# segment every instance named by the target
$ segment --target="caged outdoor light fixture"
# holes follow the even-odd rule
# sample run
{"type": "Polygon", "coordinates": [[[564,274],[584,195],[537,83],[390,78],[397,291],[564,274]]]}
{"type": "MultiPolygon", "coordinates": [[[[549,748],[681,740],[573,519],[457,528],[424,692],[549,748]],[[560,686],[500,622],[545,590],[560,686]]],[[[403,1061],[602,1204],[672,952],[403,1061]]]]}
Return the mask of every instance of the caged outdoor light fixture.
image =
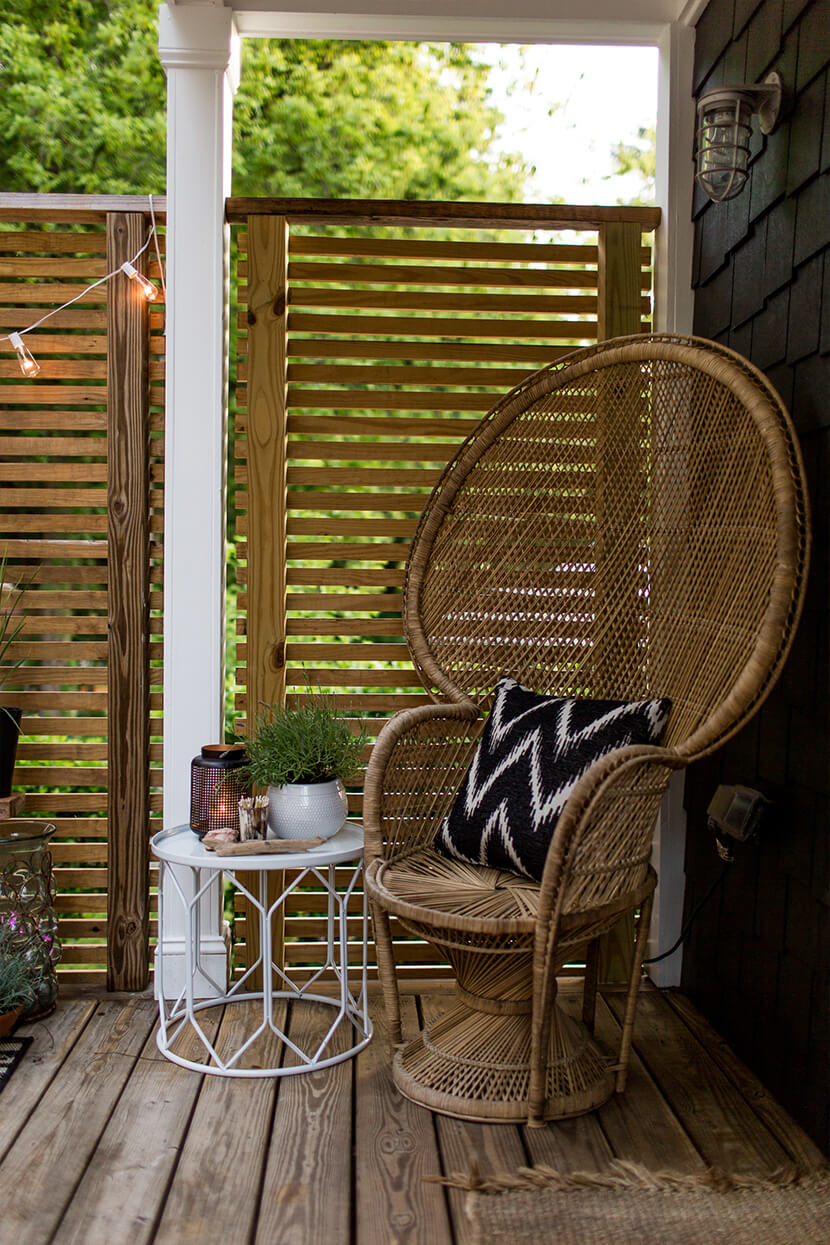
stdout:
{"type": "Polygon", "coordinates": [[[759,114],[761,132],[768,135],[775,129],[780,117],[783,94],[782,76],[772,71],[761,84],[717,87],[705,92],[698,101],[697,164],[696,180],[710,199],[716,203],[739,195],[748,178],[749,145],[751,130],[750,118],[754,112],[759,114]]]}

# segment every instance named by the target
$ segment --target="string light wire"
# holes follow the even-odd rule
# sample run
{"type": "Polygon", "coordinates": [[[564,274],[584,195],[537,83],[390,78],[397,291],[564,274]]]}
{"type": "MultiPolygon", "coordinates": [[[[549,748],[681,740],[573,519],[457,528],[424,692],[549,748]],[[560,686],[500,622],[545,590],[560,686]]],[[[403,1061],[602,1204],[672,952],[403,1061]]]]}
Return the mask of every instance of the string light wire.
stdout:
{"type": "Polygon", "coordinates": [[[0,342],[8,341],[17,352],[22,374],[29,379],[39,374],[40,368],[27,346],[22,340],[24,334],[31,333],[52,317],[76,303],[93,290],[106,283],[123,271],[129,277],[138,280],[147,298],[151,299],[155,295],[147,292],[147,287],[154,292],[155,286],[134,269],[135,263],[154,241],[161,275],[162,292],[166,299],[166,290],[158,240],[152,195],[149,196],[151,227],[146,240],[130,261],[126,261],[117,268],[91,284],[78,294],[60,306],[47,312],[31,325],[0,337],[0,342]]]}

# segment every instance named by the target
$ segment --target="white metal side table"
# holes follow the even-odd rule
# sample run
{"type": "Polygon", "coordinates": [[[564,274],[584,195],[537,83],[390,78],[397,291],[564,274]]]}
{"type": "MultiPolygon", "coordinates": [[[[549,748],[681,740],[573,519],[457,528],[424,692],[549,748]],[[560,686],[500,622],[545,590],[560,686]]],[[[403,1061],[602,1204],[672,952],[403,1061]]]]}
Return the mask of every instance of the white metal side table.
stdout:
{"type": "Polygon", "coordinates": [[[362,899],[362,958],[351,970],[360,979],[356,994],[349,985],[347,930],[347,905],[363,874],[363,827],[349,820],[335,836],[311,851],[226,857],[206,850],[187,824],[155,834],[150,845],[159,862],[159,944],[157,988],[160,1020],[156,1046],[169,1060],[200,1072],[233,1077],[281,1077],[335,1064],[352,1057],[368,1043],[373,1033],[367,1007],[367,947],[368,917],[366,895],[362,899]],[[200,901],[218,874],[228,877],[259,914],[260,955],[232,986],[217,982],[200,961],[200,901]],[[327,896],[327,942],[325,963],[301,987],[294,983],[273,960],[271,918],[303,881],[311,876],[321,884],[327,896]],[[197,1014],[206,1009],[242,1001],[259,1001],[262,1009],[262,1020],[235,1050],[221,1058],[199,1022],[197,1014]],[[274,1021],[275,1000],[313,1001],[334,1007],[336,1013],[327,1032],[311,1055],[299,1049],[274,1021]],[[185,986],[174,1000],[164,998],[164,929],[163,896],[166,884],[181,904],[185,920],[185,986]],[[244,1068],[237,1066],[244,1052],[269,1028],[300,1061],[290,1066],[244,1068]],[[186,1059],[170,1048],[186,1025],[191,1025],[210,1059],[207,1064],[186,1059]],[[285,871],[299,871],[276,899],[268,903],[268,874],[285,871]],[[348,1049],[330,1055],[332,1039],[342,1024],[351,1025],[353,1041],[348,1049]],[[332,971],[339,987],[337,996],[310,992],[327,969],[332,971]],[[197,975],[213,984],[217,996],[197,1001],[193,995],[197,975]],[[344,890],[335,886],[335,866],[353,862],[352,874],[344,890]],[[240,872],[257,874],[259,895],[254,895],[239,878],[240,872]],[[244,989],[255,969],[262,968],[262,990],[244,989]],[[183,868],[191,871],[192,885],[189,896],[177,875],[183,868]],[[284,984],[284,989],[274,989],[274,975],[284,984]]]}

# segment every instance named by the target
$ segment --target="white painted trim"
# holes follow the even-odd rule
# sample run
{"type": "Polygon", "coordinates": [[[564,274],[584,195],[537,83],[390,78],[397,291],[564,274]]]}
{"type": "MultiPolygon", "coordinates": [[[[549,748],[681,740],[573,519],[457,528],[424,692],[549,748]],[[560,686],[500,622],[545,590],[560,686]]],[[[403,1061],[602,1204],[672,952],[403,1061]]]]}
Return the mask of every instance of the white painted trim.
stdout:
{"type": "Polygon", "coordinates": [[[689,0],[682,6],[677,19],[680,24],[685,26],[694,27],[709,4],[710,0],[689,0]]]}
{"type": "MultiPolygon", "coordinates": [[[[230,190],[233,75],[239,40],[230,10],[162,6],[159,16],[159,54],[167,75],[168,109],[166,250],[167,270],[167,358],[165,440],[164,669],[164,825],[188,823],[190,762],[202,744],[223,740],[224,656],[226,435],[226,272],[227,230],[224,220],[224,201],[230,190]]],[[[216,882],[201,901],[202,956],[217,966],[217,980],[224,980],[225,964],[220,886],[216,882]]],[[[175,947],[184,940],[183,917],[165,882],[164,915],[166,944],[175,947]]],[[[177,971],[164,960],[167,977],[177,971]]]]}
{"type": "MultiPolygon", "coordinates": [[[[193,997],[200,1000],[222,997],[223,991],[217,991],[215,983],[226,986],[229,978],[228,964],[230,939],[230,931],[226,924],[220,934],[202,935],[200,942],[200,959],[208,975],[196,974],[193,986],[193,997]]],[[[186,965],[186,945],[184,937],[166,936],[164,942],[164,956],[163,977],[160,971],[160,954],[157,947],[154,956],[154,995],[157,1000],[160,996],[160,982],[163,982],[166,999],[177,999],[183,994],[187,980],[186,965]]]]}
{"type": "MultiPolygon", "coordinates": [[[[695,108],[692,89],[695,30],[688,26],[677,24],[667,27],[659,44],[659,70],[656,170],[656,200],[663,216],[655,236],[655,331],[691,334],[693,322],[693,292],[691,284],[693,244],[692,200],[693,194],[693,151],[695,108]]],[[[683,801],[684,777],[682,772],[673,775],[657,821],[652,859],[659,877],[647,955],[654,956],[671,946],[679,934],[682,921],[685,887],[685,854],[686,820],[683,801]]],[[[682,947],[668,959],[647,969],[653,981],[660,987],[680,985],[682,947]]]]}
{"type": "Polygon", "coordinates": [[[656,201],[662,212],[661,223],[655,235],[655,311],[654,324],[657,331],[688,333],[692,331],[693,316],[692,263],[694,232],[691,212],[694,183],[693,151],[695,119],[695,104],[692,92],[695,31],[691,28],[674,24],[665,30],[659,45],[658,100],[656,168],[656,201]]]}
{"type": "Polygon", "coordinates": [[[242,37],[312,38],[406,41],[487,42],[524,44],[539,43],[649,46],[658,44],[665,23],[650,20],[555,18],[518,18],[508,15],[493,18],[471,15],[408,15],[262,11],[240,10],[236,15],[238,30],[242,37]]]}

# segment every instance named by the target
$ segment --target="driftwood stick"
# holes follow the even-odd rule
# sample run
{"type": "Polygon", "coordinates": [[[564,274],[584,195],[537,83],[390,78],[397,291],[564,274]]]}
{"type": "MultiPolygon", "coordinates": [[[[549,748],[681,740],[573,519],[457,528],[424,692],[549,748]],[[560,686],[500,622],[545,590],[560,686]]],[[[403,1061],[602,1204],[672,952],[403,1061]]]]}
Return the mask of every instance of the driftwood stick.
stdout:
{"type": "Polygon", "coordinates": [[[205,848],[223,856],[244,856],[264,854],[283,854],[307,851],[317,847],[326,842],[325,837],[320,836],[309,839],[283,840],[247,840],[242,842],[228,843],[208,843],[203,841],[205,848]]]}

